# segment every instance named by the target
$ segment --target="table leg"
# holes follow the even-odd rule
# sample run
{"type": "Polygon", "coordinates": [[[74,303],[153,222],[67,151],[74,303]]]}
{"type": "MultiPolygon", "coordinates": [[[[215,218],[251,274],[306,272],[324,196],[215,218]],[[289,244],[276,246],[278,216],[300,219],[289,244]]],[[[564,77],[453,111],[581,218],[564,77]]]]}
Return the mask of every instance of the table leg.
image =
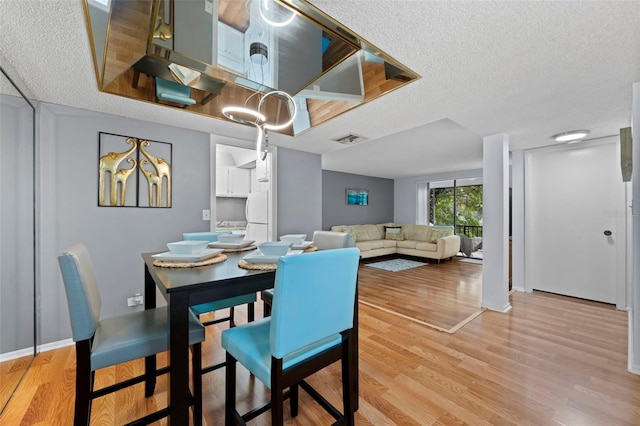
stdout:
{"type": "MultiPolygon", "coordinates": [[[[154,393],[156,382],[156,377],[155,373],[156,369],[156,354],[145,358],[145,397],[151,397],[154,393]]],[[[145,302],[145,310],[156,308],[155,289],[155,283],[149,272],[148,268],[145,264],[144,298],[145,302]]]]}
{"type": "Polygon", "coordinates": [[[171,425],[189,425],[189,335],[188,331],[189,325],[189,311],[188,294],[175,293],[168,298],[169,314],[169,360],[171,370],[169,376],[168,393],[170,416],[169,420],[171,425]]]}

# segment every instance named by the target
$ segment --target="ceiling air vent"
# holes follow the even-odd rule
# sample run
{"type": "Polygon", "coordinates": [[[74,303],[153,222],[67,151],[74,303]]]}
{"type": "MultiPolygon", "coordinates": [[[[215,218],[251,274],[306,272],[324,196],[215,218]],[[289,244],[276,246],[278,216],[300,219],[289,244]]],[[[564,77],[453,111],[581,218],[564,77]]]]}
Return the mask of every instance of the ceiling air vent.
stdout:
{"type": "Polygon", "coordinates": [[[338,138],[333,139],[333,140],[342,144],[344,144],[349,145],[358,143],[363,141],[367,139],[366,138],[362,136],[354,134],[350,134],[345,136],[338,138]]]}

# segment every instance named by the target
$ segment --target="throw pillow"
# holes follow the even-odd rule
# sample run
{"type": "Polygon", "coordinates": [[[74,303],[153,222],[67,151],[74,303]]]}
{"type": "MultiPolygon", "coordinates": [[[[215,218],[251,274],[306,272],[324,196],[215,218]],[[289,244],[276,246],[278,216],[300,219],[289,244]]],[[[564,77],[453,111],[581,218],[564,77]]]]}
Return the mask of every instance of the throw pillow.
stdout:
{"type": "Polygon", "coordinates": [[[437,243],[437,239],[443,237],[447,236],[449,233],[449,229],[435,228],[436,227],[432,228],[430,243],[437,243]]]}
{"type": "Polygon", "coordinates": [[[403,241],[404,239],[401,226],[385,226],[385,239],[390,240],[403,241]]]}

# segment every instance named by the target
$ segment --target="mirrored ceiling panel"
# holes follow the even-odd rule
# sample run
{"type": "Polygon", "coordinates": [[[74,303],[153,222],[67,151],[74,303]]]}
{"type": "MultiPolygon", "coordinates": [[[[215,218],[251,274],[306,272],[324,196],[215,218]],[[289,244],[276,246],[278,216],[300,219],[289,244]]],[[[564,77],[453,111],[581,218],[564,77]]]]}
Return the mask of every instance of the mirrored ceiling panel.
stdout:
{"type": "MultiPolygon", "coordinates": [[[[100,90],[110,93],[186,109],[191,112],[224,119],[221,111],[224,106],[237,105],[256,108],[262,94],[275,90],[287,92],[295,99],[298,112],[294,123],[279,132],[295,135],[419,78],[417,74],[392,59],[305,1],[243,0],[85,0],[87,22],[94,49],[94,59],[100,90]]],[[[270,123],[286,122],[292,105],[284,99],[273,97],[262,111],[270,123]]]]}

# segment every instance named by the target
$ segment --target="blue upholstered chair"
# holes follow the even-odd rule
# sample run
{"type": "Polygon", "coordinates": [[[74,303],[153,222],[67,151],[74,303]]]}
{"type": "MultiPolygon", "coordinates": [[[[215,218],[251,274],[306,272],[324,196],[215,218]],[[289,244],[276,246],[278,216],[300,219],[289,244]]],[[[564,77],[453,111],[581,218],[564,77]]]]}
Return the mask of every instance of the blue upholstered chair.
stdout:
{"type": "MultiPolygon", "coordinates": [[[[229,308],[229,314],[228,316],[208,321],[201,322],[205,326],[221,323],[226,321],[230,321],[230,327],[235,327],[235,306],[247,304],[248,318],[249,322],[254,321],[255,317],[255,303],[257,299],[256,293],[244,295],[225,299],[193,306],[191,308],[192,312],[198,316],[209,313],[229,308]]],[[[214,242],[218,240],[217,235],[232,234],[232,231],[213,231],[207,232],[183,233],[183,240],[193,240],[214,242]]],[[[222,367],[226,364],[224,362],[202,368],[202,374],[210,372],[222,367]]]]}
{"type": "Polygon", "coordinates": [[[194,105],[197,101],[191,97],[191,88],[173,81],[165,80],[157,77],[155,78],[156,92],[156,99],[182,104],[184,108],[188,105],[194,105]]]}
{"type": "MultiPolygon", "coordinates": [[[[319,250],[325,250],[342,248],[353,247],[355,243],[355,240],[348,233],[318,230],[314,232],[312,240],[315,247],[319,250]]],[[[271,311],[271,307],[273,296],[273,289],[261,291],[261,298],[263,302],[263,308],[264,316],[269,316],[271,311]]]]}
{"type": "Polygon", "coordinates": [[[183,240],[188,241],[192,240],[199,241],[206,241],[213,242],[218,241],[218,235],[232,234],[232,231],[211,231],[209,232],[195,232],[183,233],[183,240]]]}
{"type": "Polygon", "coordinates": [[[349,364],[349,331],[353,328],[355,296],[359,256],[358,248],[347,248],[336,250],[320,251],[280,258],[277,266],[271,317],[261,319],[223,331],[222,344],[227,353],[225,418],[227,425],[246,422],[271,408],[272,426],[283,425],[283,399],[290,397],[291,415],[295,417],[298,411],[298,386],[302,387],[342,424],[353,424],[353,380],[358,371],[351,371],[349,364]],[[241,416],[235,408],[236,388],[236,364],[237,360],[271,389],[271,402],[241,416]],[[341,413],[305,382],[305,378],[338,360],[342,363],[343,412],[341,413]],[[284,394],[286,388],[290,389],[288,393],[284,394]]]}
{"type": "MultiPolygon", "coordinates": [[[[105,395],[141,382],[146,379],[143,375],[97,390],[93,390],[95,371],[102,368],[153,355],[168,350],[168,313],[166,307],[130,313],[116,317],[100,320],[101,298],[91,259],[87,250],[83,245],[79,244],[60,254],[58,258],[67,296],[73,337],[76,347],[76,389],[74,419],[74,425],[89,425],[92,400],[105,395]]],[[[193,350],[194,422],[197,426],[202,423],[201,344],[205,337],[204,326],[192,315],[189,326],[189,342],[193,350]]],[[[146,387],[146,396],[151,396],[154,391],[156,376],[168,372],[168,367],[156,370],[154,363],[150,361],[146,364],[148,371],[155,371],[153,379],[146,387]]],[[[148,415],[139,420],[140,424],[146,424],[166,416],[169,409],[164,409],[148,415]]]]}

